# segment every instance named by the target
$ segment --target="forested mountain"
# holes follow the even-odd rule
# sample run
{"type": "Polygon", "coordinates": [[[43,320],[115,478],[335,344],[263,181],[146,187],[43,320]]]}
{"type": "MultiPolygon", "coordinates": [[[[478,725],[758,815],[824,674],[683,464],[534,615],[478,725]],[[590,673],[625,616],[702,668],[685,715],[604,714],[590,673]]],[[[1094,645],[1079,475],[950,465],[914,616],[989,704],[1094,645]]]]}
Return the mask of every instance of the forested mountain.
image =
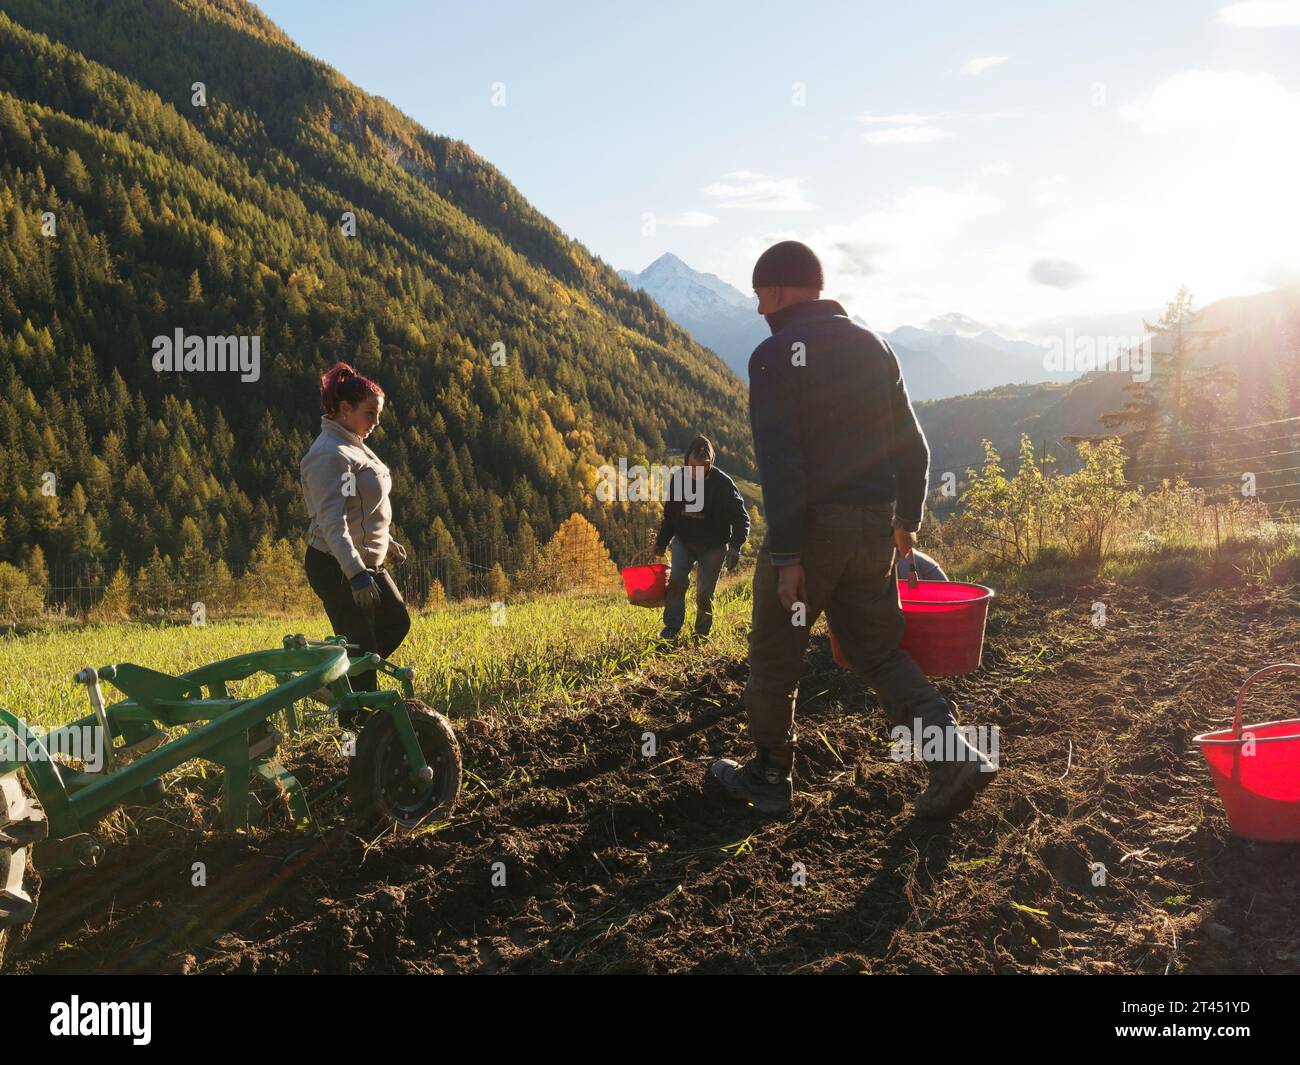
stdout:
{"type": "Polygon", "coordinates": [[[462,143],[432,134],[306,54],[252,6],[238,0],[0,0],[0,560],[20,562],[38,545],[48,559],[139,566],[157,549],[176,557],[197,545],[239,567],[263,534],[298,538],[305,526],[297,463],[319,429],[317,385],[321,371],[342,357],[384,386],[389,404],[372,446],[393,469],[399,535],[418,551],[466,553],[486,541],[512,548],[546,538],[575,510],[589,516],[612,547],[629,546],[631,511],[594,500],[595,469],[608,459],[662,460],[700,430],[716,438],[721,466],[751,478],[754,466],[742,385],[645,297],[530,206],[502,175],[462,143]],[[153,366],[153,337],[259,336],[261,364],[256,382],[229,372],[158,373],[153,366]]]}

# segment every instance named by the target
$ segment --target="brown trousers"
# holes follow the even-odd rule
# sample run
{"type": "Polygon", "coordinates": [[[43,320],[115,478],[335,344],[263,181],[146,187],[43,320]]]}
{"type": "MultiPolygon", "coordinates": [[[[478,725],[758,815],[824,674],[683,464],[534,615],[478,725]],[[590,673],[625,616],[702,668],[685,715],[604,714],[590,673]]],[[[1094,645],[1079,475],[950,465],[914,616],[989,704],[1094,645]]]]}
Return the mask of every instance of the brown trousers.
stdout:
{"type": "Polygon", "coordinates": [[[893,568],[895,554],[891,502],[859,504],[817,504],[806,511],[801,559],[805,572],[806,599],[803,624],[781,605],[777,593],[777,568],[771,565],[766,542],[758,555],[753,588],[753,610],[749,646],[750,675],[744,694],[751,738],[778,765],[791,765],[796,737],[794,721],[799,682],[811,627],[824,611],[846,658],[880,698],[890,725],[911,725],[919,718],[923,726],[947,726],[955,723],[950,706],[901,647],[904,624],[893,568]]]}

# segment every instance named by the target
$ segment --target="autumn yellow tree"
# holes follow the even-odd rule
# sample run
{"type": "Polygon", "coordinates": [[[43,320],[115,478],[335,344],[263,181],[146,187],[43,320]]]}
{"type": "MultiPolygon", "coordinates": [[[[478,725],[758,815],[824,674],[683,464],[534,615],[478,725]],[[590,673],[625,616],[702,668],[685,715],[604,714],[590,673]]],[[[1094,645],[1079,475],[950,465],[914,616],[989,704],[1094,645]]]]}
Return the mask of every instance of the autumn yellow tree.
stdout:
{"type": "Polygon", "coordinates": [[[124,567],[119,566],[108,583],[101,599],[88,612],[91,621],[112,622],[127,620],[130,616],[132,606],[131,581],[124,567]]]}
{"type": "Polygon", "coordinates": [[[488,589],[490,596],[494,599],[504,599],[509,591],[509,582],[502,565],[498,562],[492,566],[488,576],[488,589]]]}
{"type": "Polygon", "coordinates": [[[10,627],[35,618],[41,614],[44,602],[44,589],[32,587],[25,573],[11,564],[0,562],[0,623],[10,627]]]}
{"type": "Polygon", "coordinates": [[[310,605],[314,599],[292,546],[286,539],[273,541],[268,534],[262,538],[255,548],[249,570],[244,579],[250,599],[261,607],[285,613],[310,605]]]}
{"type": "Polygon", "coordinates": [[[618,581],[617,570],[596,528],[583,516],[575,512],[562,523],[546,546],[544,554],[548,573],[555,587],[568,589],[609,587],[618,581]]]}

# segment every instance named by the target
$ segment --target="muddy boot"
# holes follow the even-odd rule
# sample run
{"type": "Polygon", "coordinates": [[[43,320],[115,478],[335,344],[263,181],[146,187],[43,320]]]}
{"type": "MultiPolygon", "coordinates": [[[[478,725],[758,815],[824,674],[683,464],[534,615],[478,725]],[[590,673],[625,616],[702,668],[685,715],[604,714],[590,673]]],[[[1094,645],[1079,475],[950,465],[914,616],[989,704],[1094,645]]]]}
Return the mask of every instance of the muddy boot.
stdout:
{"type": "Polygon", "coordinates": [[[710,771],[731,797],[751,804],[759,811],[766,814],[783,815],[791,811],[793,796],[792,767],[780,767],[771,763],[765,750],[759,749],[748,761],[739,763],[731,759],[721,759],[713,764],[710,771]]]}
{"type": "Polygon", "coordinates": [[[984,754],[961,739],[956,744],[955,759],[950,761],[929,761],[930,783],[914,804],[916,816],[924,818],[949,819],[967,810],[972,804],[977,794],[993,782],[998,769],[984,754]]]}

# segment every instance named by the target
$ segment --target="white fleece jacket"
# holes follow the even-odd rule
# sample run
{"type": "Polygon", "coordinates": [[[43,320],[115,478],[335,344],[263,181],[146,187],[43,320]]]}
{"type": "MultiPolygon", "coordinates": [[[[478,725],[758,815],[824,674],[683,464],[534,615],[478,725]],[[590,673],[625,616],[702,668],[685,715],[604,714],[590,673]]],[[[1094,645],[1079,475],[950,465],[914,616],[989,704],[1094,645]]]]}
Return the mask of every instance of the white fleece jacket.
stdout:
{"type": "Polygon", "coordinates": [[[301,461],[300,469],[303,494],[310,521],[308,544],[333,554],[349,580],[365,569],[373,569],[384,563],[390,541],[391,507],[389,497],[391,483],[390,470],[359,437],[329,417],[322,417],[321,432],[301,461]]]}

